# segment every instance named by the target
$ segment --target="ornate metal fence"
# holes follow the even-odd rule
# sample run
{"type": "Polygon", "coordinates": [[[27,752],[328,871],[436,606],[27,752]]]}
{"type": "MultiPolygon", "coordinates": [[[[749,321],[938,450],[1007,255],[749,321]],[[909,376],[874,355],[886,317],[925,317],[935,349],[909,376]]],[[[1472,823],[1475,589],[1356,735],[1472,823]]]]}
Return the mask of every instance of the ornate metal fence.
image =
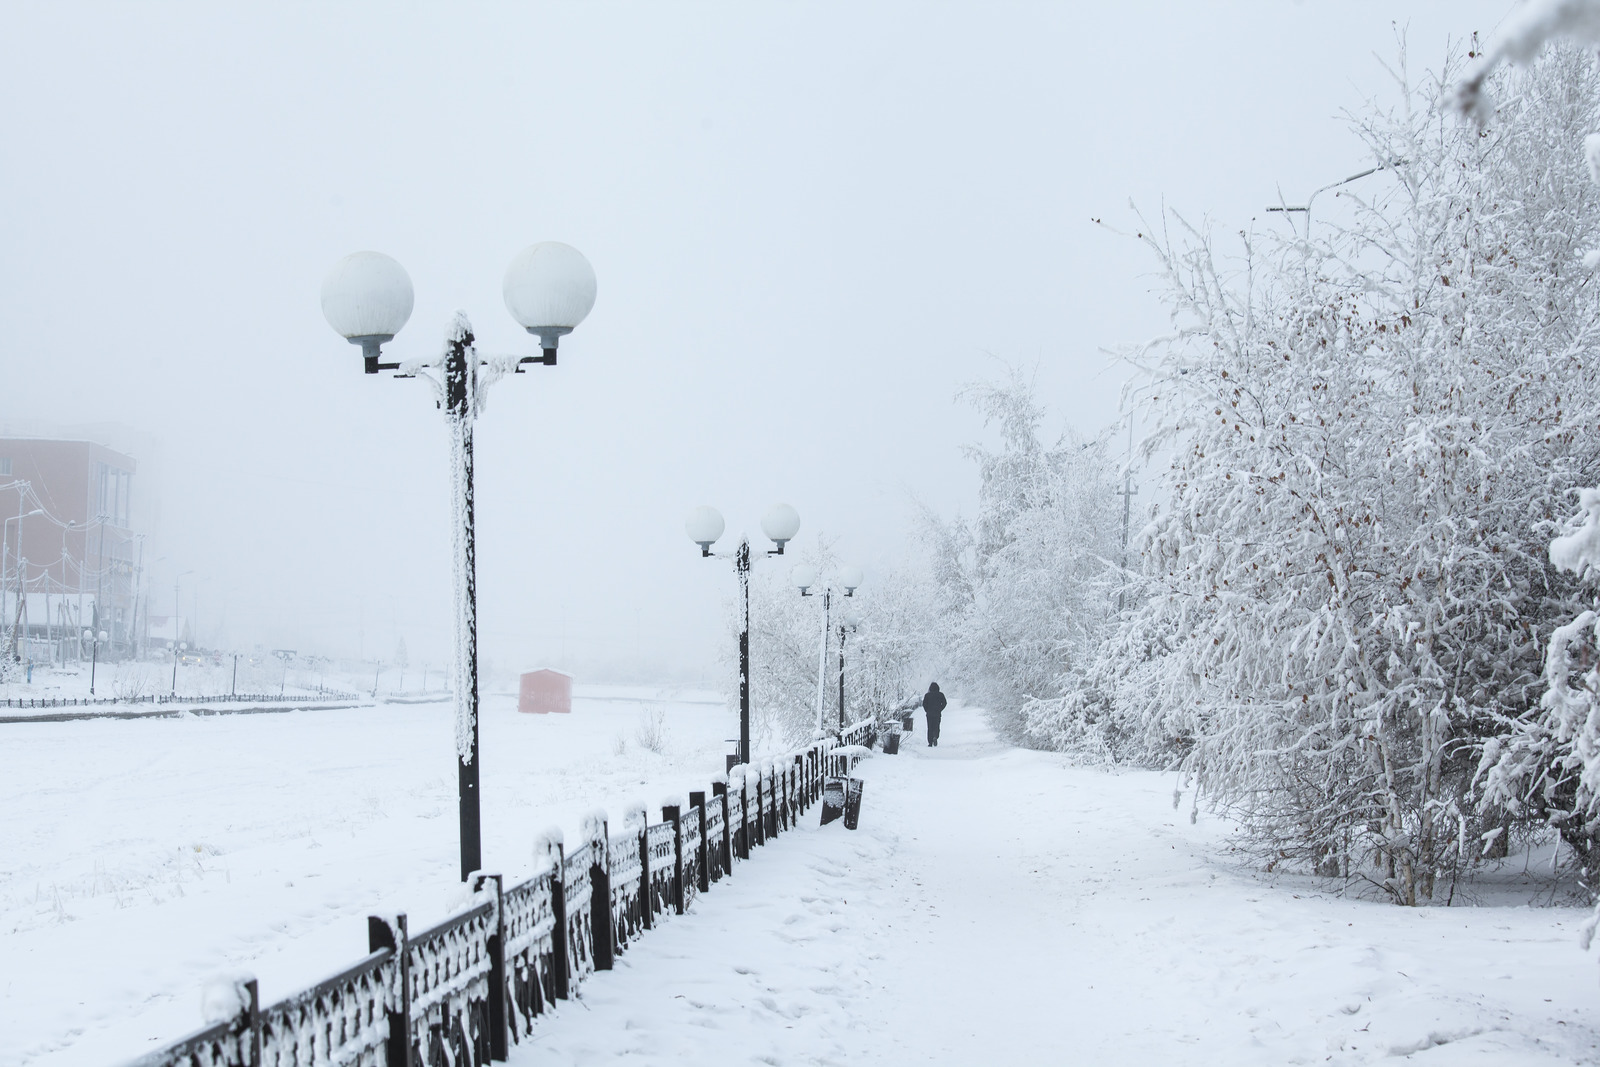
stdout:
{"type": "MultiPolygon", "coordinates": [[[[586,841],[567,855],[558,834],[544,837],[547,868],[508,889],[497,874],[477,876],[475,905],[416,935],[408,934],[406,916],[369,918],[368,954],[352,966],[307,989],[262,1009],[254,979],[238,982],[238,1012],[134,1061],[129,1067],[472,1067],[507,1059],[510,1046],[528,1040],[537,1019],[666,916],[689,909],[697,895],[734,873],[753,848],[788,829],[821,797],[823,773],[838,742],[829,738],[762,767],[736,767],[705,792],[691,793],[688,807],[664,806],[660,823],[634,818],[612,835],[602,815],[586,821],[586,841]]],[[[870,722],[844,730],[845,744],[869,740],[870,722]]]]}

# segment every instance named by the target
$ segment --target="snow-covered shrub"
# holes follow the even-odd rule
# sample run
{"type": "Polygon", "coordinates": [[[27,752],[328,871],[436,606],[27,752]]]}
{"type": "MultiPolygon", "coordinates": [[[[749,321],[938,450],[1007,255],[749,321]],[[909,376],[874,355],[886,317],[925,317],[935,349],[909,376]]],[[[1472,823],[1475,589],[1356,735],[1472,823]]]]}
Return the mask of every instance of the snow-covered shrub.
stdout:
{"type": "Polygon", "coordinates": [[[642,749],[658,755],[666,752],[668,731],[665,713],[658,707],[651,706],[642,712],[635,731],[635,739],[642,749]]]}
{"type": "Polygon", "coordinates": [[[1600,459],[1594,352],[1600,309],[1579,253],[1596,244],[1596,202],[1578,143],[1597,124],[1595,60],[1569,51],[1530,74],[1508,78],[1498,118],[1480,129],[1453,120],[1449,71],[1387,112],[1371,111],[1352,123],[1382,171],[1290,238],[1245,237],[1239,264],[1224,267],[1205,234],[1191,229],[1181,245],[1145,236],[1160,260],[1177,329],[1146,364],[1158,429],[1145,450],[1169,456],[1164,503],[1143,535],[1143,592],[1095,673],[1125,721],[1138,720],[1149,749],[1177,753],[1211,798],[1236,812],[1271,861],[1297,860],[1324,873],[1368,877],[1406,904],[1431,897],[1437,877],[1481,858],[1483,834],[1505,814],[1472,790],[1483,747],[1538,706],[1542,636],[1574,612],[1576,589],[1548,567],[1543,546],[1565,496],[1600,459]]]}

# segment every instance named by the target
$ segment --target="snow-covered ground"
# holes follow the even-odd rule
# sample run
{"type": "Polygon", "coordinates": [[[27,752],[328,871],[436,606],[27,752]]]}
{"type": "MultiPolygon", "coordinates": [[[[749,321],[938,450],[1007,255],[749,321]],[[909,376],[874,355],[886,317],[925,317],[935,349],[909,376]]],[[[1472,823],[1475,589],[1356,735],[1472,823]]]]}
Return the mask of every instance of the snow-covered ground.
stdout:
{"type": "Polygon", "coordinates": [[[862,828],[853,835],[836,825],[781,837],[686,916],[653,933],[543,1025],[531,1047],[512,1055],[516,1064],[999,1064],[1240,1065],[1413,1063],[1480,1067],[1598,1062],[1600,995],[1595,964],[1575,943],[1582,909],[1511,907],[1404,909],[1329,896],[1298,880],[1259,877],[1230,858],[1220,824],[1172,810],[1170,780],[1147,772],[1117,773],[1070,767],[1060,757],[1000,747],[970,711],[947,711],[942,745],[866,762],[862,828]]]}
{"type": "MultiPolygon", "coordinates": [[[[366,951],[365,915],[404,910],[423,925],[447,915],[459,890],[456,785],[450,704],[437,703],[261,715],[4,725],[0,733],[0,1064],[111,1065],[198,1027],[201,986],[219,972],[256,972],[265,998],[277,999],[356,959],[366,951]]],[[[514,877],[531,869],[534,836],[552,824],[576,834],[581,816],[598,805],[617,813],[635,799],[656,809],[665,795],[703,787],[721,763],[734,724],[710,694],[580,688],[571,716],[520,716],[510,695],[487,697],[482,718],[485,863],[514,877]]]]}
{"type": "MultiPolygon", "coordinates": [[[[947,711],[942,747],[869,760],[861,830],[807,825],[772,842],[686,915],[663,924],[547,1019],[512,1063],[771,1064],[1366,1064],[1398,1057],[1430,1065],[1600,1063],[1600,985],[1594,960],[1575,944],[1583,908],[1508,906],[1406,910],[1331,896],[1306,880],[1257,874],[1228,850],[1224,823],[1174,810],[1169,777],[1071,767],[1062,757],[1001,747],[968,709],[947,711]]],[[[421,924],[444,915],[456,895],[455,794],[447,704],[220,718],[8,726],[0,757],[0,1064],[113,1064],[197,1026],[202,985],[216,973],[252,970],[273,1000],[360,956],[367,913],[406,909],[421,924]]],[[[573,716],[518,717],[507,696],[491,700],[484,719],[486,854],[508,874],[527,870],[534,833],[553,822],[574,831],[583,811],[699,787],[719,764],[729,723],[719,706],[617,690],[581,701],[573,716]],[[662,724],[661,755],[639,744],[662,724]]]]}

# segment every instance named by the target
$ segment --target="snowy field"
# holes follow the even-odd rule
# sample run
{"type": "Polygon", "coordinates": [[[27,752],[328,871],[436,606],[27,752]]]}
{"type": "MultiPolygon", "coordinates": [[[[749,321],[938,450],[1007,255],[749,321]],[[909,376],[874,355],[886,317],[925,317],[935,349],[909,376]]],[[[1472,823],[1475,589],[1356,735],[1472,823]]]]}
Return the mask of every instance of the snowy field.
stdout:
{"type": "MultiPolygon", "coordinates": [[[[282,714],[0,725],[0,1067],[22,1063],[112,1065],[200,1025],[200,989],[208,976],[246,969],[259,975],[263,996],[276,1000],[365,954],[367,914],[402,910],[423,926],[447,915],[459,890],[456,790],[450,704],[438,703],[282,714]]],[[[721,765],[734,724],[714,695],[581,687],[571,716],[519,716],[512,696],[487,697],[482,720],[485,864],[513,876],[528,873],[535,834],[553,824],[575,834],[582,814],[600,805],[618,814],[630,800],[658,807],[665,794],[703,787],[721,765]]]]}
{"type": "MultiPolygon", "coordinates": [[[[968,710],[949,711],[942,747],[869,760],[861,831],[807,825],[776,840],[684,916],[648,936],[549,1018],[512,1063],[771,1064],[1248,1064],[1405,1062],[1474,1065],[1600,1063],[1600,991],[1595,961],[1575,944],[1584,909],[1516,906],[1405,910],[1335,897],[1302,880],[1257,874],[1228,850],[1224,824],[1173,810],[1169,777],[1069,767],[1062,757],[1001,747],[968,710]]],[[[447,704],[220,718],[9,726],[0,787],[6,811],[0,891],[0,1064],[111,1065],[198,1026],[201,987],[210,975],[249,969],[273,1000],[360,956],[367,913],[406,909],[420,925],[444,915],[457,895],[455,797],[447,704]]],[[[484,715],[486,855],[509,875],[527,870],[534,833],[554,822],[573,832],[583,811],[700,787],[720,762],[729,723],[721,706],[620,691],[581,701],[572,717],[518,717],[508,697],[491,699],[484,715]]]]}

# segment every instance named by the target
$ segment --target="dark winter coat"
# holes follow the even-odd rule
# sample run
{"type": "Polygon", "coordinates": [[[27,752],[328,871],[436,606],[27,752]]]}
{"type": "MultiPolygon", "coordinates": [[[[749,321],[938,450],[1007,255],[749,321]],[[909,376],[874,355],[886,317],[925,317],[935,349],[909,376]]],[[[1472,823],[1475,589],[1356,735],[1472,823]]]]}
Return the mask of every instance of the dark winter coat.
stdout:
{"type": "Polygon", "coordinates": [[[939,715],[946,707],[947,701],[943,693],[934,687],[922,698],[922,708],[929,715],[939,715]]]}

